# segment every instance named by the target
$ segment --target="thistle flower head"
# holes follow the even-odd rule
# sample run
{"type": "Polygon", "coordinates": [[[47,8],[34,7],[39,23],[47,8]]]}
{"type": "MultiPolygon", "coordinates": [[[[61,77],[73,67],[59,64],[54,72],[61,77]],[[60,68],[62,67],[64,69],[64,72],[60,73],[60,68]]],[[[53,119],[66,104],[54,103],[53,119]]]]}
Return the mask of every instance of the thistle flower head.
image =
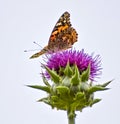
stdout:
{"type": "Polygon", "coordinates": [[[93,85],[92,80],[93,82],[97,76],[101,73],[101,63],[100,56],[98,55],[94,57],[84,52],[84,50],[78,51],[74,50],[70,50],[68,51],[58,52],[47,56],[47,59],[46,64],[43,64],[43,68],[44,68],[46,72],[42,74],[43,81],[45,85],[46,86],[36,85],[29,85],[29,87],[42,90],[50,94],[46,97],[39,100],[39,102],[43,102],[49,105],[53,108],[56,108],[61,110],[65,110],[71,114],[74,115],[75,110],[76,111],[81,111],[85,108],[94,104],[100,101],[102,99],[94,98],[94,92],[99,91],[107,90],[106,86],[112,81],[110,81],[105,83],[101,85],[93,85]],[[48,79],[52,80],[52,86],[49,82],[48,79]]]}
{"type": "MultiPolygon", "coordinates": [[[[60,72],[58,71],[62,68],[65,68],[68,62],[69,62],[70,66],[76,65],[78,68],[80,73],[84,72],[88,67],[89,64],[90,66],[90,72],[89,79],[92,81],[94,81],[96,77],[97,78],[101,73],[101,62],[99,54],[98,56],[97,54],[94,58],[92,53],[92,55],[90,55],[84,52],[83,48],[81,51],[72,50],[55,53],[51,55],[48,55],[47,58],[46,66],[50,69],[52,69],[56,71],[56,72],[60,72]]],[[[49,80],[50,76],[46,71],[45,75],[49,80]]]]}

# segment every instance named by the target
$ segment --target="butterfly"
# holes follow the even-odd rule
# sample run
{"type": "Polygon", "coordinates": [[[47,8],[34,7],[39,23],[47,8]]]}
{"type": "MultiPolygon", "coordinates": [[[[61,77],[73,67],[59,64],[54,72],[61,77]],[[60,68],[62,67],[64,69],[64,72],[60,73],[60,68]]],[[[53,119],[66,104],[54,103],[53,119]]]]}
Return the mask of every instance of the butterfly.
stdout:
{"type": "Polygon", "coordinates": [[[29,58],[31,59],[36,58],[45,53],[56,53],[54,52],[65,50],[71,48],[74,43],[77,42],[78,36],[77,32],[76,31],[72,26],[70,22],[70,14],[68,12],[64,12],[59,19],[56,24],[55,27],[54,27],[49,39],[48,44],[47,46],[46,46],[40,51],[34,54],[29,58]]]}

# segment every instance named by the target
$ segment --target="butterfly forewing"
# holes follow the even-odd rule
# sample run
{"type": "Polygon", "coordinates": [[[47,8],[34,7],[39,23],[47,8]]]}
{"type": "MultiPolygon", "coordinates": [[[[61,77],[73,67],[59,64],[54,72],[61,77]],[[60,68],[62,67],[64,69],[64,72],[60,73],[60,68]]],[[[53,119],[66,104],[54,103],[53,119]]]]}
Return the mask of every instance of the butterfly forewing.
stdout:
{"type": "Polygon", "coordinates": [[[58,34],[59,36],[59,33],[71,26],[70,19],[70,14],[68,12],[64,12],[57,22],[53,29],[53,30],[50,36],[48,44],[50,44],[50,42],[55,40],[57,37],[58,34]]]}
{"type": "Polygon", "coordinates": [[[53,29],[52,33],[57,30],[62,26],[62,27],[67,25],[68,26],[70,27],[71,26],[70,19],[70,14],[68,12],[64,12],[57,22],[53,29]]]}
{"type": "Polygon", "coordinates": [[[65,12],[59,19],[56,24],[53,30],[49,39],[48,48],[49,50],[54,52],[64,50],[70,48],[71,48],[75,41],[76,43],[77,39],[77,34],[76,30],[71,27],[70,18],[70,14],[67,12],[65,12]],[[73,35],[74,33],[74,37],[73,35]]]}

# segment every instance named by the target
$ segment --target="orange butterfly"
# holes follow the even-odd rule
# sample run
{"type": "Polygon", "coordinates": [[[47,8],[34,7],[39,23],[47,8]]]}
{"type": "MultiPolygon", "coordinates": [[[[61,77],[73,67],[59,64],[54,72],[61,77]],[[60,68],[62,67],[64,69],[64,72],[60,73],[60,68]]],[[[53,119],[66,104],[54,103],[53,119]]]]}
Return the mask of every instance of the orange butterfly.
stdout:
{"type": "Polygon", "coordinates": [[[76,31],[72,26],[71,28],[70,18],[70,14],[68,12],[64,12],[62,16],[60,17],[53,30],[50,36],[49,41],[47,46],[46,46],[40,51],[34,54],[30,57],[30,59],[39,57],[41,55],[45,53],[53,53],[59,51],[65,50],[72,47],[72,45],[76,42],[77,42],[78,35],[76,31]]]}

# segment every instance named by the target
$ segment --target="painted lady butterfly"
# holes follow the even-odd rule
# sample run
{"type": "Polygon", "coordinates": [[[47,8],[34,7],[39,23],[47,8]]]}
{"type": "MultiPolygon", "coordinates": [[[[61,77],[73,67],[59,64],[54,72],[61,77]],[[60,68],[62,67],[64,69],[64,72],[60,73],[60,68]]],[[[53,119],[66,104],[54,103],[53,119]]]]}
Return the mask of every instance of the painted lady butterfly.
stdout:
{"type": "Polygon", "coordinates": [[[76,42],[77,42],[78,35],[76,31],[72,26],[71,28],[70,18],[70,14],[68,12],[64,12],[62,16],[60,17],[53,30],[49,39],[48,45],[44,47],[41,51],[34,54],[30,57],[30,59],[39,57],[41,55],[45,53],[53,53],[59,51],[65,50],[72,47],[72,45],[76,42]]]}

